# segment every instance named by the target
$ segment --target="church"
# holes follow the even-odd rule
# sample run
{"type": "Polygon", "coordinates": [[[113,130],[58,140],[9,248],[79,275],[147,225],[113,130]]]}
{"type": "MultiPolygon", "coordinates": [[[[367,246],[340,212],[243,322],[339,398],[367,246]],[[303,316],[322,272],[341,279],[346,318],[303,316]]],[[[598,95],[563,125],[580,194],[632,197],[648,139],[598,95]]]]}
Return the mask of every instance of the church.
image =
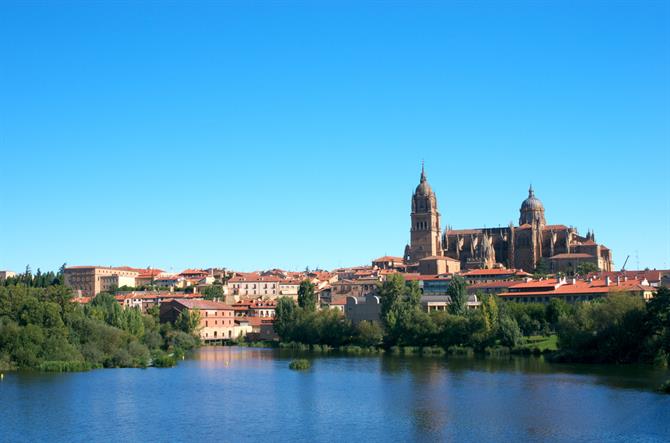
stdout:
{"type": "Polygon", "coordinates": [[[460,269],[470,269],[513,268],[531,272],[541,267],[550,272],[574,272],[581,263],[591,263],[602,271],[612,271],[612,252],[606,247],[597,243],[593,231],[581,236],[574,227],[558,224],[546,224],[544,205],[535,195],[532,185],[528,191],[528,197],[521,203],[518,227],[511,222],[508,227],[464,229],[453,229],[449,226],[442,233],[436,195],[429,184],[422,165],[420,181],[412,196],[410,242],[405,249],[404,260],[407,265],[419,267],[422,262],[440,260],[460,263],[460,269]]]}

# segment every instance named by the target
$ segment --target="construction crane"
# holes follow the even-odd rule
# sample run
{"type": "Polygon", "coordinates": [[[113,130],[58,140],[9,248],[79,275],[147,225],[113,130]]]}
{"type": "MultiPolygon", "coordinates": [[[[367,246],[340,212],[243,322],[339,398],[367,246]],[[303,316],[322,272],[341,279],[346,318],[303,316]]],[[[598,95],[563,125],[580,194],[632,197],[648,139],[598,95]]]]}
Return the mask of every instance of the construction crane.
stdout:
{"type": "Polygon", "coordinates": [[[628,255],[621,269],[621,272],[625,271],[625,267],[630,257],[630,255],[628,255]]]}

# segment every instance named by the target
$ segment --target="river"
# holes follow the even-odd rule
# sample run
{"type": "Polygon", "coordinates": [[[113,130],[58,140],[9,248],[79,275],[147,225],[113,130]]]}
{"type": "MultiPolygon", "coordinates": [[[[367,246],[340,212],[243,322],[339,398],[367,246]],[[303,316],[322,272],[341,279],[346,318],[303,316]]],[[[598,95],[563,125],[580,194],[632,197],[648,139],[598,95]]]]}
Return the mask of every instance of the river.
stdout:
{"type": "Polygon", "coordinates": [[[53,374],[19,372],[7,373],[0,383],[0,441],[50,442],[135,441],[151,442],[214,441],[242,442],[249,441],[328,441],[365,442],[446,441],[641,442],[670,441],[670,396],[652,391],[670,372],[642,366],[555,365],[530,356],[499,359],[376,356],[372,357],[311,356],[313,367],[305,372],[288,370],[290,356],[278,350],[228,347],[209,347],[198,350],[194,355],[170,369],[105,369],[79,373],[53,374]]]}

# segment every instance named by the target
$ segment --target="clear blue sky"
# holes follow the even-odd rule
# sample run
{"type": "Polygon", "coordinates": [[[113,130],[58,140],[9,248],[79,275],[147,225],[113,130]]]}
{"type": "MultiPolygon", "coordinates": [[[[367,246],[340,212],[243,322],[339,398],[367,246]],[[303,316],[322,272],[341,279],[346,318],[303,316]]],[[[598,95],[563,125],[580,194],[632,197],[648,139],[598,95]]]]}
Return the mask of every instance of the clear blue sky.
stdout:
{"type": "Polygon", "coordinates": [[[670,8],[667,2],[492,2],[488,3],[202,2],[3,2],[0,14],[0,269],[55,269],[61,264],[127,265],[178,270],[185,267],[225,266],[242,270],[276,267],[295,269],[363,264],[383,254],[401,255],[409,236],[410,199],[424,158],[428,177],[437,194],[443,222],[457,228],[506,225],[514,219],[531,181],[544,205],[548,222],[574,225],[583,233],[593,227],[597,240],[612,248],[617,267],[630,254],[629,267],[670,267],[670,8]]]}

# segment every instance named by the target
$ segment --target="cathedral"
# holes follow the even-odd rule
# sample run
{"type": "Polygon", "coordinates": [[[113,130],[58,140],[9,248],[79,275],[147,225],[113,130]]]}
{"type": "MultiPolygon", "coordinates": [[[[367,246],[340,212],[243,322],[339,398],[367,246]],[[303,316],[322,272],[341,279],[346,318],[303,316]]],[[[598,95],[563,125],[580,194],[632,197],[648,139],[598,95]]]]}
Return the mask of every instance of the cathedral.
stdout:
{"type": "Polygon", "coordinates": [[[531,272],[540,267],[552,272],[574,272],[579,264],[590,263],[596,266],[602,271],[612,271],[612,252],[606,247],[595,242],[595,234],[590,231],[584,236],[579,235],[575,228],[564,225],[550,225],[546,223],[544,206],[536,196],[531,185],[528,191],[528,197],[521,203],[518,227],[511,223],[506,227],[466,229],[453,230],[450,226],[441,233],[441,228],[436,196],[429,184],[422,165],[420,181],[412,196],[411,215],[410,244],[405,247],[404,261],[408,265],[417,264],[423,259],[439,257],[459,261],[462,269],[516,268],[531,272]]]}

